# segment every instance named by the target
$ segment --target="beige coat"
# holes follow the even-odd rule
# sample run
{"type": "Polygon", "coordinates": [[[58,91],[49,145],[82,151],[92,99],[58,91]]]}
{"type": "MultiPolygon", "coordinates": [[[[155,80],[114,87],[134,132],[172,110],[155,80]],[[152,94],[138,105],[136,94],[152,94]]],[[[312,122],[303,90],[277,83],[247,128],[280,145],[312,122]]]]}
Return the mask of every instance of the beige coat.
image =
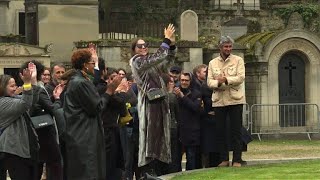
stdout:
{"type": "Polygon", "coordinates": [[[246,103],[244,88],[245,70],[244,61],[241,57],[231,54],[225,61],[220,56],[214,59],[209,62],[208,71],[208,76],[207,83],[209,87],[213,88],[212,101],[212,107],[219,107],[231,105],[244,104],[246,103]],[[215,78],[221,75],[226,77],[228,83],[224,83],[219,86],[218,84],[218,80],[215,80],[215,78]]]}

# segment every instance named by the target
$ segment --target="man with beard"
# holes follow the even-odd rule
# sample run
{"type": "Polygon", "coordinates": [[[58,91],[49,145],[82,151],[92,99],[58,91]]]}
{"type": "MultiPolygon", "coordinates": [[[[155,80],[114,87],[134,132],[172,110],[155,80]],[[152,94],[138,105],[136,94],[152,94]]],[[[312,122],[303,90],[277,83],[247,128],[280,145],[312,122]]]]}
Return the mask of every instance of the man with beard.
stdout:
{"type": "Polygon", "coordinates": [[[45,87],[49,95],[52,102],[54,102],[53,93],[55,87],[61,83],[61,76],[65,73],[66,69],[64,64],[60,63],[58,64],[53,65],[51,71],[52,75],[51,79],[53,79],[49,83],[45,85],[45,87]]]}

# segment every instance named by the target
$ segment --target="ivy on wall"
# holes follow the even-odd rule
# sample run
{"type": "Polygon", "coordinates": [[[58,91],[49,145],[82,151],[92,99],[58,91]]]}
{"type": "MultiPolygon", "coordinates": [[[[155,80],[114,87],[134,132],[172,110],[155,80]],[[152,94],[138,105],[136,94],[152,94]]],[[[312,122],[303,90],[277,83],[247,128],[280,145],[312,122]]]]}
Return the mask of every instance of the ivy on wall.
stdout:
{"type": "Polygon", "coordinates": [[[318,17],[319,15],[319,5],[313,4],[295,4],[285,8],[281,8],[276,10],[278,16],[279,15],[284,21],[285,25],[287,25],[291,14],[295,12],[299,13],[302,17],[304,22],[304,27],[310,27],[311,24],[313,19],[318,17]]]}

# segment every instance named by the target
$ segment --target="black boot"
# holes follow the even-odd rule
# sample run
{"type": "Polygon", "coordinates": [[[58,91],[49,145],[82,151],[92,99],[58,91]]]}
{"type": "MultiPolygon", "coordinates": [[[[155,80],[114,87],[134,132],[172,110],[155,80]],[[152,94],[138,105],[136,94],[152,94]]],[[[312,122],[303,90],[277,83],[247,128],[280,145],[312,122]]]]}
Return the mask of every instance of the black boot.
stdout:
{"type": "Polygon", "coordinates": [[[155,176],[153,176],[147,173],[145,173],[144,176],[144,180],[163,180],[155,176]]]}

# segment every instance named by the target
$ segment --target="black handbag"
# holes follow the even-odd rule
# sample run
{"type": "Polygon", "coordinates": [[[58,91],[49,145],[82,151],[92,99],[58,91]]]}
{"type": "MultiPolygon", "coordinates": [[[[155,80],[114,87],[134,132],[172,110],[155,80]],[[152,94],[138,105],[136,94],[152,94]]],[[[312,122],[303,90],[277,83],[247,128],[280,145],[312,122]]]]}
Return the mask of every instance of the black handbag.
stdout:
{"type": "Polygon", "coordinates": [[[54,121],[52,116],[48,114],[45,114],[43,115],[31,117],[32,124],[33,124],[35,129],[43,128],[46,127],[54,125],[54,121]]]}
{"type": "Polygon", "coordinates": [[[146,93],[147,97],[150,102],[152,101],[165,99],[165,98],[167,94],[165,90],[166,89],[160,88],[153,88],[151,89],[147,92],[146,93]]]}

